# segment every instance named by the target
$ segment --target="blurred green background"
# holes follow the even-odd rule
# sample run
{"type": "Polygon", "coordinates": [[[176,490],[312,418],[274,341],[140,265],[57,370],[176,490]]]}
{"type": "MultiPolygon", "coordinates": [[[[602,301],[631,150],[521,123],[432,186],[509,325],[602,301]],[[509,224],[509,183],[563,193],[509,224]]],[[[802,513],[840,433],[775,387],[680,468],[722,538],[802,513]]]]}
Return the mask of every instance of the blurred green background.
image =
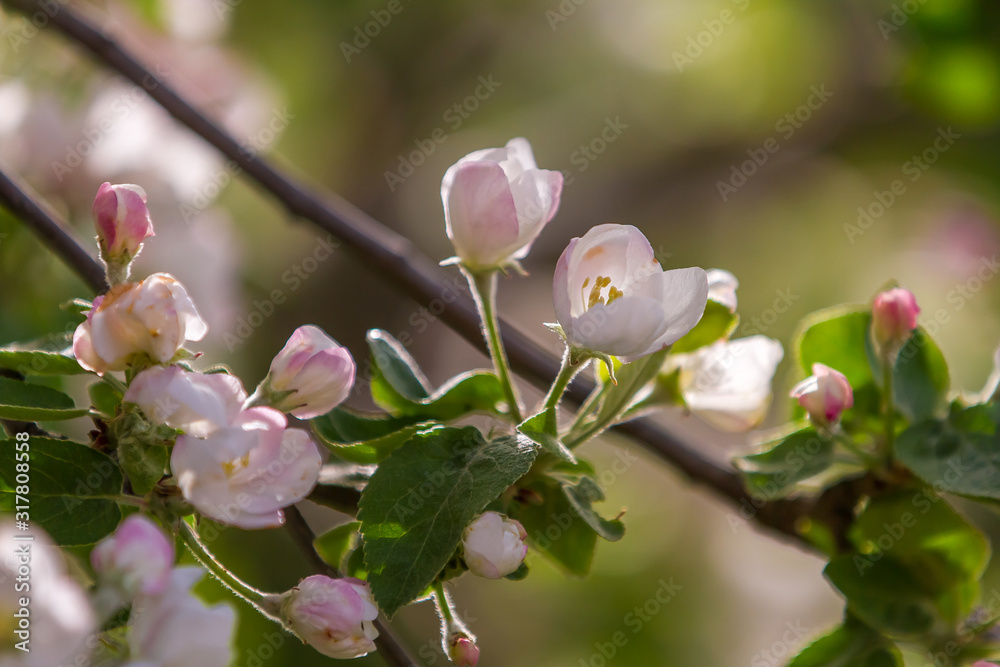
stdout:
{"type": "MultiPolygon", "coordinates": [[[[948,355],[955,388],[977,391],[989,375],[1000,332],[997,251],[1000,240],[1000,6],[987,0],[706,0],[323,1],[140,0],[87,6],[87,11],[239,138],[306,182],[336,192],[407,237],[435,260],[450,256],[438,192],[443,171],[464,154],[523,135],[532,142],[539,166],[565,172],[562,206],[524,263],[531,275],[501,283],[503,315],[555,353],[559,341],[540,325],[551,318],[551,267],[569,239],[604,221],[634,224],[647,234],[665,267],[724,267],[740,277],[741,335],[763,333],[787,344],[801,316],[840,302],[865,302],[891,278],[917,293],[922,319],[948,355]]],[[[411,351],[436,382],[487,360],[343,248],[326,253],[327,236],[288,216],[196,138],[167,118],[141,91],[96,66],[73,47],[13,14],[0,17],[0,158],[89,238],[91,199],[102,181],[139,183],[148,191],[157,233],[139,258],[137,275],[167,270],[183,280],[212,328],[202,346],[209,360],[229,363],[252,387],[295,326],[316,322],[363,360],[367,327],[412,335],[411,351]]],[[[591,578],[571,581],[538,558],[527,581],[516,583],[461,578],[454,593],[482,649],[481,665],[581,666],[624,665],[778,665],[839,618],[841,603],[821,578],[822,562],[733,521],[732,510],[626,442],[607,438],[587,452],[606,471],[623,450],[639,458],[607,485],[606,514],[627,507],[628,536],[620,543],[601,545],[591,578]],[[665,581],[682,587],[668,604],[649,604],[665,581]],[[617,630],[628,637],[624,648],[610,644],[617,630]]],[[[0,341],[23,340],[76,325],[57,303],[89,293],[18,221],[0,211],[0,341]]],[[[212,544],[240,575],[264,589],[288,588],[309,570],[282,532],[251,533],[222,529],[212,544]]],[[[329,661],[275,629],[208,581],[204,594],[240,606],[238,666],[321,665],[329,661]]],[[[393,624],[425,665],[443,665],[433,609],[424,603],[402,611],[393,624]]],[[[678,413],[664,418],[721,460],[752,445],[752,437],[722,436],[678,413]]],[[[798,377],[786,358],[776,382],[772,424],[788,413],[787,389],[798,377]]],[[[313,507],[307,516],[318,531],[344,518],[313,507]]],[[[992,536],[1000,535],[996,517],[972,515],[992,536]]],[[[351,402],[364,407],[367,388],[359,385],[351,402]]],[[[383,664],[373,656],[355,664],[383,664]]]]}

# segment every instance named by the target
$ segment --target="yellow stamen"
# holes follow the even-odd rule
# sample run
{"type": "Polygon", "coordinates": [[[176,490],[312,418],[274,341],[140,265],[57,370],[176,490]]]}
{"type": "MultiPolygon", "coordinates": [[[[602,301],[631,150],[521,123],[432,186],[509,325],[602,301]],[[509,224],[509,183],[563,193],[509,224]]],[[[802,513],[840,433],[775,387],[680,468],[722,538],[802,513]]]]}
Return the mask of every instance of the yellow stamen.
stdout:
{"type": "Polygon", "coordinates": [[[235,460],[222,463],[221,466],[227,478],[232,477],[237,471],[246,467],[249,463],[249,452],[243,456],[235,460]]]}

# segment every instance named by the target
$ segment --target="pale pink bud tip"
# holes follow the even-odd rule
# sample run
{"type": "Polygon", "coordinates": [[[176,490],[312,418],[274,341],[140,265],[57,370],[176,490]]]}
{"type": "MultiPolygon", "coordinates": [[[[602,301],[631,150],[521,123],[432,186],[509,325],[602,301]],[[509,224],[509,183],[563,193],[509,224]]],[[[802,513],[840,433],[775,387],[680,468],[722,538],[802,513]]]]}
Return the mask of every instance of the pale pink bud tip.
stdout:
{"type": "Polygon", "coordinates": [[[514,138],[505,147],[481,150],[469,154],[448,169],[443,178],[441,190],[448,236],[452,240],[457,256],[469,269],[480,270],[503,267],[525,257],[534,241],[556,212],[561,196],[563,178],[561,172],[538,169],[530,145],[524,138],[514,138]]]}
{"type": "Polygon", "coordinates": [[[288,412],[301,419],[310,419],[327,413],[346,399],[353,386],[356,369],[355,363],[348,350],[340,345],[319,328],[311,325],[305,325],[295,330],[284,347],[272,361],[268,377],[265,381],[265,394],[281,396],[271,405],[282,412],[288,412]]]}
{"type": "Polygon", "coordinates": [[[101,578],[115,586],[128,598],[141,594],[159,594],[164,592],[169,582],[175,554],[173,544],[154,522],[143,514],[132,514],[124,520],[113,534],[99,543],[91,553],[92,565],[101,578]]]}
{"type": "Polygon", "coordinates": [[[454,664],[458,667],[476,667],[479,659],[480,651],[475,642],[467,637],[461,637],[453,641],[449,651],[449,657],[454,664]]]}
{"type": "Polygon", "coordinates": [[[321,575],[314,575],[302,580],[297,587],[286,593],[282,609],[282,617],[299,637],[322,654],[339,659],[347,659],[362,656],[375,650],[374,640],[379,635],[373,624],[379,613],[366,582],[352,578],[334,579],[321,575]]]}
{"type": "Polygon", "coordinates": [[[790,393],[809,414],[813,421],[822,425],[829,425],[839,420],[843,411],[853,406],[853,393],[849,382],[843,374],[820,363],[814,363],[812,369],[814,374],[797,384],[790,393]]]}
{"type": "Polygon", "coordinates": [[[128,184],[112,185],[106,182],[101,185],[95,198],[92,211],[102,256],[107,261],[130,261],[138,252],[144,239],[155,235],[146,202],[146,193],[140,186],[128,184]]]}
{"type": "Polygon", "coordinates": [[[494,579],[501,578],[514,572],[520,567],[527,553],[528,548],[525,542],[527,533],[519,522],[507,518],[496,512],[486,512],[473,521],[464,532],[462,542],[464,557],[470,571],[479,576],[494,579]]]}
{"type": "Polygon", "coordinates": [[[881,293],[875,298],[872,311],[873,319],[873,331],[875,339],[879,344],[901,344],[906,341],[917,326],[917,317],[920,312],[915,297],[910,291],[903,288],[895,288],[881,293]]]}

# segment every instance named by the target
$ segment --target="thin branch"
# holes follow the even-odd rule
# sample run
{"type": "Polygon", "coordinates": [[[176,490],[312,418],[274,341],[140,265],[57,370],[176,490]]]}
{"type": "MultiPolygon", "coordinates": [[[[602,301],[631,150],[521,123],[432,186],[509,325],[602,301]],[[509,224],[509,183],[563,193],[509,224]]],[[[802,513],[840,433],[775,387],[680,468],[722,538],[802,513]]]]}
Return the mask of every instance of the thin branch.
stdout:
{"type": "Polygon", "coordinates": [[[9,211],[27,224],[43,243],[50,247],[95,293],[103,293],[107,288],[104,269],[100,263],[95,259],[75,240],[66,224],[59,221],[57,216],[36,196],[32,196],[29,186],[0,170],[0,201],[9,211]]]}
{"type": "MultiPolygon", "coordinates": [[[[333,578],[341,578],[343,574],[325,562],[316,551],[313,545],[316,536],[296,506],[292,505],[284,510],[286,518],[286,530],[309,561],[314,569],[333,578]]],[[[375,625],[379,632],[379,636],[375,641],[379,654],[391,665],[397,665],[401,667],[415,667],[418,663],[410,656],[405,647],[397,638],[390,627],[380,619],[376,619],[375,625]]]]}
{"type": "MultiPolygon", "coordinates": [[[[146,90],[165,110],[236,163],[249,176],[279,201],[292,214],[310,221],[335,236],[358,253],[373,272],[384,277],[417,301],[425,303],[435,300],[446,292],[446,276],[438,265],[417,250],[409,240],[395,233],[335,194],[316,195],[275,168],[263,157],[244,152],[238,141],[194,107],[131,54],[77,12],[63,5],[54,6],[44,0],[0,0],[4,4],[29,16],[43,10],[49,19],[47,24],[90,52],[96,59],[146,90]]],[[[810,511],[801,501],[776,500],[756,508],[736,471],[704,457],[697,446],[685,442],[661,424],[640,418],[614,428],[636,440],[691,479],[710,488],[742,508],[758,523],[803,543],[796,523],[810,511]]],[[[547,386],[558,372],[558,360],[507,324],[502,322],[504,344],[513,368],[540,386],[547,386]]],[[[439,318],[477,348],[485,350],[474,301],[464,296],[447,303],[439,318]]],[[[577,403],[584,401],[591,387],[579,380],[571,388],[566,397],[577,403]]]]}

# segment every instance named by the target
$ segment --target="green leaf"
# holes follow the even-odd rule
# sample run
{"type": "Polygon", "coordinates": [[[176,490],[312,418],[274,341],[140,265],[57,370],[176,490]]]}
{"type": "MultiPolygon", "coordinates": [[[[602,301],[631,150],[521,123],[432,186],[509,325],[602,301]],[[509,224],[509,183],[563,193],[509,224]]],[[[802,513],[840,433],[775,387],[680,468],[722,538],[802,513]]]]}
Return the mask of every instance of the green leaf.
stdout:
{"type": "MultiPolygon", "coordinates": [[[[27,496],[31,523],[45,529],[58,544],[66,546],[92,544],[114,530],[121,518],[120,510],[113,498],[121,494],[123,478],[118,466],[107,456],[87,446],[69,441],[38,437],[33,437],[27,442],[30,466],[27,496]]],[[[16,457],[17,451],[15,440],[10,439],[0,442],[0,509],[13,513],[15,505],[23,504],[18,498],[17,487],[16,457]]]]}
{"type": "Polygon", "coordinates": [[[835,558],[826,568],[827,577],[846,596],[850,610],[873,628],[892,636],[911,638],[953,632],[958,623],[968,616],[979,593],[978,581],[988,563],[989,549],[986,540],[929,487],[905,489],[871,499],[848,533],[858,552],[835,558]]]}
{"type": "Polygon", "coordinates": [[[360,522],[353,521],[328,530],[314,540],[314,548],[319,555],[327,564],[336,569],[342,571],[344,560],[350,552],[358,547],[360,522]]]}
{"type": "Polygon", "coordinates": [[[68,395],[46,386],[28,383],[0,376],[0,418],[27,421],[52,421],[76,418],[87,414],[89,410],[76,408],[73,401],[68,395]]]}
{"type": "Polygon", "coordinates": [[[344,408],[335,408],[335,410],[309,421],[312,429],[320,441],[336,456],[344,460],[365,465],[380,462],[411,438],[417,431],[427,428],[433,424],[416,417],[392,417],[360,414],[344,408]]]}
{"type": "Polygon", "coordinates": [[[511,510],[511,516],[521,522],[528,535],[528,540],[533,549],[555,564],[568,574],[578,577],[586,576],[591,569],[598,536],[591,527],[578,516],[558,481],[546,478],[531,480],[522,488],[541,500],[537,503],[515,504],[511,510]]]}
{"type": "Polygon", "coordinates": [[[818,639],[808,646],[789,663],[788,667],[904,667],[903,659],[897,647],[886,640],[879,634],[861,623],[849,618],[841,626],[825,636],[818,639]]]}
{"type": "Polygon", "coordinates": [[[52,334],[37,340],[25,343],[12,343],[0,349],[0,369],[8,369],[24,375],[69,375],[86,373],[73,356],[71,350],[71,338],[64,334],[52,334]]]}
{"type": "Polygon", "coordinates": [[[371,382],[372,397],[376,404],[396,416],[414,416],[425,420],[449,421],[474,412],[504,414],[498,406],[505,401],[505,395],[499,379],[488,371],[473,371],[456,376],[436,391],[432,391],[429,383],[413,359],[401,344],[384,331],[374,329],[369,331],[367,339],[371,350],[374,372],[371,382]]]}
{"type": "Polygon", "coordinates": [[[1000,500],[1000,451],[995,430],[995,424],[987,406],[975,406],[971,408],[954,410],[948,419],[927,421],[911,426],[897,437],[895,444],[895,456],[922,480],[940,490],[982,499],[1000,500]]]}
{"type": "Polygon", "coordinates": [[[368,330],[366,338],[372,355],[372,360],[376,374],[372,381],[372,393],[378,403],[376,389],[389,391],[389,399],[394,395],[398,395],[409,401],[416,401],[429,397],[431,391],[430,384],[413,358],[399,342],[387,332],[379,329],[368,330]]]}
{"type": "Polygon", "coordinates": [[[99,381],[88,386],[88,394],[94,407],[103,414],[109,417],[114,417],[118,408],[122,401],[122,394],[118,393],[112,386],[105,382],[99,381]]]}
{"type": "Polygon", "coordinates": [[[365,543],[365,562],[374,597],[388,617],[421,594],[434,580],[454,554],[465,528],[482,510],[529,470],[538,450],[525,438],[504,437],[489,442],[473,427],[458,428],[436,427],[416,434],[381,463],[362,495],[358,514],[365,543]]]}
{"type": "Polygon", "coordinates": [[[518,427],[519,432],[537,444],[544,450],[569,463],[576,463],[576,458],[573,454],[562,442],[556,434],[546,432],[546,411],[535,415],[522,422],[518,427]]]}
{"type": "Polygon", "coordinates": [[[733,461],[744,474],[748,488],[753,493],[762,495],[769,499],[780,498],[796,490],[796,484],[825,471],[834,461],[834,439],[821,436],[813,427],[807,427],[778,440],[763,445],[763,452],[737,458],[733,461]]]}
{"type": "Polygon", "coordinates": [[[944,407],[950,384],[948,367],[942,352],[927,332],[922,328],[918,328],[900,351],[895,364],[893,381],[895,402],[900,411],[915,422],[932,417],[944,407]]]}
{"type": "Polygon", "coordinates": [[[869,310],[860,310],[855,306],[843,306],[816,312],[804,320],[796,337],[795,348],[800,363],[807,376],[811,375],[813,363],[822,363],[843,373],[854,389],[874,383],[867,347],[871,317],[869,310]]]}
{"type": "Polygon", "coordinates": [[[711,344],[721,339],[728,338],[740,323],[738,315],[731,313],[727,307],[717,302],[710,300],[706,304],[704,314],[696,326],[684,336],[673,344],[672,353],[686,353],[711,344]]]}
{"type": "Polygon", "coordinates": [[[833,558],[823,572],[833,585],[846,597],[849,610],[865,623],[882,632],[894,637],[919,638],[944,629],[939,625],[937,611],[933,602],[921,589],[920,577],[889,555],[873,563],[863,573],[859,573],[858,555],[844,555],[833,558]]]}
{"type": "Polygon", "coordinates": [[[147,495],[164,476],[170,455],[170,446],[176,438],[176,431],[168,427],[152,424],[135,412],[125,412],[109,423],[108,435],[117,450],[119,463],[130,483],[133,492],[139,495],[147,495]]]}
{"type": "Polygon", "coordinates": [[[589,477],[583,477],[575,485],[563,484],[562,489],[567,499],[579,517],[597,534],[608,541],[618,541],[624,536],[625,530],[624,524],[619,519],[609,520],[602,517],[593,510],[592,503],[605,500],[605,496],[596,481],[589,477]]]}
{"type": "Polygon", "coordinates": [[[562,439],[568,448],[573,449],[597,434],[602,430],[619,422],[633,403],[638,392],[657,377],[670,350],[664,349],[632,362],[623,364],[616,369],[617,384],[607,382],[601,385],[599,404],[595,412],[588,420],[566,433],[562,439]]]}

